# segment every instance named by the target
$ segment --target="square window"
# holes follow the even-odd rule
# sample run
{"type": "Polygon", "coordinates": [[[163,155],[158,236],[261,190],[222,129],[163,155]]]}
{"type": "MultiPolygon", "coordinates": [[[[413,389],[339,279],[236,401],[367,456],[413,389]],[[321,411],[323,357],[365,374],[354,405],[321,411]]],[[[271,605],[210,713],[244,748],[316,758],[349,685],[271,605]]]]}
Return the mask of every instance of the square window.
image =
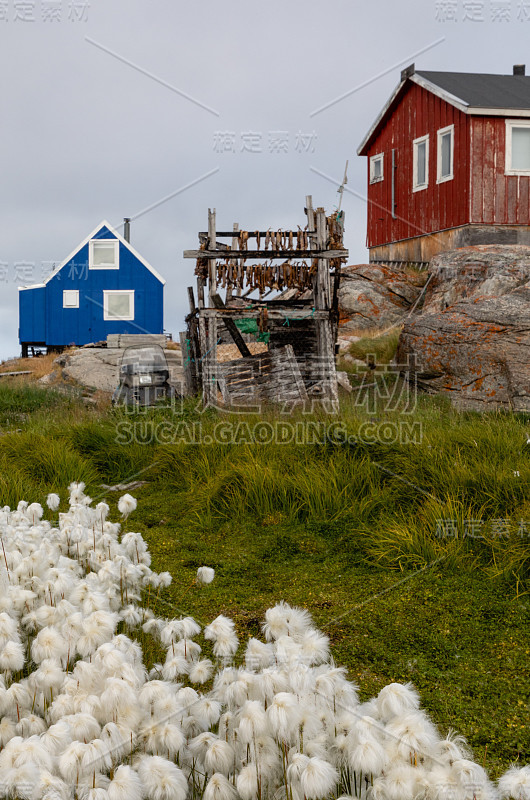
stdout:
{"type": "Polygon", "coordinates": [[[134,320],[134,290],[128,290],[124,291],[116,290],[104,290],[104,319],[107,321],[117,320],[115,321],[134,320]]]}
{"type": "Polygon", "coordinates": [[[89,244],[89,269],[118,269],[119,265],[118,263],[119,245],[118,240],[112,239],[108,240],[91,240],[89,244]]]}
{"type": "Polygon", "coordinates": [[[79,290],[63,290],[63,308],[79,308],[79,290]]]}
{"type": "Polygon", "coordinates": [[[530,122],[522,120],[506,120],[506,159],[505,170],[506,174],[517,175],[530,175],[530,122]]]}
{"type": "Polygon", "coordinates": [[[381,153],[370,157],[370,183],[375,183],[384,180],[384,155],[385,154],[381,153]]]}
{"type": "Polygon", "coordinates": [[[413,191],[426,189],[428,185],[429,146],[429,135],[413,140],[413,191]]]}
{"type": "Polygon", "coordinates": [[[437,135],[437,182],[440,183],[453,179],[454,145],[454,124],[445,128],[438,130],[437,135]]]}

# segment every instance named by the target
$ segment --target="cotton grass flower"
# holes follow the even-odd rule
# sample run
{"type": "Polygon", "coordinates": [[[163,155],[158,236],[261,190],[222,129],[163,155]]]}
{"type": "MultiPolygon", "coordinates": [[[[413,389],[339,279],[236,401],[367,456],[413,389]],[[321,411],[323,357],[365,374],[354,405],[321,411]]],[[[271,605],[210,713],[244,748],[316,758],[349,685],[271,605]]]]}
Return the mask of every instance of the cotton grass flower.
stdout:
{"type": "MultiPolygon", "coordinates": [[[[192,617],[162,620],[140,602],[142,596],[171,583],[171,574],[152,572],[150,554],[140,533],[121,532],[121,525],[109,521],[106,503],[93,508],[82,483],[70,485],[70,511],[59,515],[58,528],[41,521],[39,507],[20,502],[17,511],[1,510],[0,631],[0,784],[8,795],[35,800],[71,800],[72,787],[80,800],[184,800],[193,793],[208,800],[321,800],[339,796],[349,800],[395,800],[447,800],[447,793],[459,800],[530,800],[530,767],[509,770],[494,788],[483,768],[471,761],[462,738],[450,734],[444,740],[420,706],[417,691],[409,684],[389,684],[376,697],[359,705],[357,688],[331,659],[327,637],[315,628],[307,611],[281,603],[265,612],[264,639],[249,638],[244,651],[244,667],[201,659],[201,627],[192,617]],[[119,623],[133,629],[142,626],[144,636],[165,649],[164,663],[145,668],[148,657],[140,644],[115,629],[119,623]],[[201,693],[184,684],[200,684],[201,693]]],[[[233,620],[219,614],[202,633],[220,660],[232,661],[239,644],[233,620]]],[[[214,570],[201,567],[194,582],[206,584],[214,570]]]]}
{"type": "Polygon", "coordinates": [[[237,800],[237,789],[229,782],[225,776],[219,773],[214,773],[209,780],[205,789],[202,800],[237,800]]]}
{"type": "Polygon", "coordinates": [[[513,767],[503,774],[498,781],[498,788],[500,796],[503,800],[530,800],[530,764],[521,768],[513,767]]]}
{"type": "Polygon", "coordinates": [[[16,672],[22,669],[25,663],[24,648],[20,642],[13,641],[7,641],[0,652],[0,670],[4,671],[16,672]]]}
{"type": "Polygon", "coordinates": [[[214,668],[213,663],[208,659],[202,659],[194,664],[189,671],[189,678],[190,682],[202,684],[207,682],[212,676],[214,668]]]}
{"type": "Polygon", "coordinates": [[[210,584],[214,579],[215,572],[214,569],[206,566],[198,567],[196,579],[196,584],[199,586],[210,584]]]}
{"type": "Polygon", "coordinates": [[[117,768],[107,790],[108,796],[108,800],[142,800],[144,794],[143,789],[143,785],[138,775],[130,766],[120,764],[117,768]]]}
{"type": "Polygon", "coordinates": [[[382,688],[377,698],[377,704],[381,721],[386,722],[399,715],[414,711],[419,708],[419,696],[410,683],[406,684],[392,683],[382,688]]]}
{"type": "Polygon", "coordinates": [[[297,699],[295,696],[287,692],[281,692],[275,695],[272,703],[267,710],[266,715],[271,730],[276,738],[282,741],[290,741],[297,733],[298,725],[301,714],[297,699]]]}
{"type": "Polygon", "coordinates": [[[46,503],[48,507],[51,511],[55,511],[59,508],[60,502],[60,496],[54,493],[50,493],[47,497],[46,503]]]}
{"type": "Polygon", "coordinates": [[[249,764],[242,767],[237,777],[236,784],[237,792],[242,800],[253,800],[258,797],[259,788],[258,783],[258,779],[259,769],[256,763],[250,762],[249,764]]]}
{"type": "Polygon", "coordinates": [[[127,519],[130,514],[137,508],[137,501],[130,494],[126,494],[119,498],[118,505],[118,509],[122,515],[123,519],[127,519]]]}
{"type": "Polygon", "coordinates": [[[309,800],[316,800],[325,797],[333,792],[338,780],[338,773],[335,767],[330,763],[319,758],[310,758],[305,768],[301,771],[300,780],[304,795],[309,800]]]}
{"type": "Polygon", "coordinates": [[[188,783],[182,771],[173,763],[159,756],[145,756],[140,759],[137,770],[138,774],[143,786],[145,794],[151,800],[185,800],[188,792],[188,783]]]}

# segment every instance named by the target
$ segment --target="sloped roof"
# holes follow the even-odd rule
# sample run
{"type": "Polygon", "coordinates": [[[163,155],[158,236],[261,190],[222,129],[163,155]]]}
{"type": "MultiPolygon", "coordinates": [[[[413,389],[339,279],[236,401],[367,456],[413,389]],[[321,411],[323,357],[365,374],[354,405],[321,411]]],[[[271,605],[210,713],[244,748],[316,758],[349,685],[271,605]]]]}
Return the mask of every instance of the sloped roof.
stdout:
{"type": "Polygon", "coordinates": [[[392,109],[412,82],[440,97],[464,113],[471,115],[513,116],[530,117],[530,76],[522,75],[508,75],[428,71],[409,72],[401,81],[396,88],[359,146],[357,150],[357,155],[363,155],[376,132],[390,114],[392,109]]]}
{"type": "Polygon", "coordinates": [[[530,109],[530,76],[448,72],[426,71],[421,70],[415,73],[447,92],[462,99],[468,106],[480,108],[530,109]]]}
{"type": "Polygon", "coordinates": [[[105,228],[129,250],[164,286],[166,282],[165,279],[133,248],[131,244],[124,239],[106,220],[103,220],[62,262],[45,280],[44,283],[21,287],[18,286],[19,290],[38,288],[44,287],[51,279],[55,277],[62,268],[71,261],[74,256],[92,239],[101,238],[96,235],[105,228]]]}

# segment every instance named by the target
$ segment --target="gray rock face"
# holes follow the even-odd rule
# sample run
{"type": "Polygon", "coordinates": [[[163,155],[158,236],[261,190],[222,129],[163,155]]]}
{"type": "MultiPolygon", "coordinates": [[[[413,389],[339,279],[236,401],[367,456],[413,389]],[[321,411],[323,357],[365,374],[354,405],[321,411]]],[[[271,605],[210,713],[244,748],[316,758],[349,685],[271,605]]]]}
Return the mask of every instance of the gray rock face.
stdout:
{"type": "Polygon", "coordinates": [[[414,305],[421,291],[423,281],[427,279],[427,273],[419,278],[385,265],[375,264],[366,264],[345,267],[342,271],[339,292],[340,334],[343,335],[350,331],[389,327],[404,320],[414,305]]]}
{"type": "Polygon", "coordinates": [[[405,324],[399,342],[397,358],[399,364],[411,363],[420,387],[430,392],[440,392],[449,395],[456,405],[474,409],[504,408],[528,412],[530,408],[530,248],[521,246],[480,246],[443,254],[433,261],[433,278],[429,287],[423,313],[405,324]]]}
{"type": "MultiPolygon", "coordinates": [[[[119,367],[125,350],[118,348],[95,348],[85,347],[60,355],[54,362],[62,367],[63,376],[70,379],[83,386],[93,389],[113,393],[119,382],[119,367]]],[[[165,353],[168,363],[171,384],[181,391],[183,378],[181,354],[179,350],[166,350],[165,353]]]]}
{"type": "Polygon", "coordinates": [[[499,297],[530,281],[530,247],[519,245],[480,245],[441,253],[432,260],[429,270],[429,279],[422,312],[440,312],[460,301],[488,297],[499,297]]]}

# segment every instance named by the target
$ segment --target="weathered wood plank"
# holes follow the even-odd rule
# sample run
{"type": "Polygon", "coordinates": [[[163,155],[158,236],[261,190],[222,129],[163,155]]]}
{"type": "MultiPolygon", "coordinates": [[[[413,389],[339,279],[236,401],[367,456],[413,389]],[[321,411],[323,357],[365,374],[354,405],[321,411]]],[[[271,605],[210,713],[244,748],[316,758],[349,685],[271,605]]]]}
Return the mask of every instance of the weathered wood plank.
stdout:
{"type": "MultiPolygon", "coordinates": [[[[282,311],[281,307],[277,309],[271,308],[267,308],[269,320],[273,320],[295,322],[314,319],[328,319],[329,313],[324,310],[293,309],[289,307],[282,311]]],[[[213,316],[224,320],[226,316],[231,316],[235,318],[251,318],[258,319],[260,315],[260,309],[241,309],[225,308],[224,310],[213,308],[205,308],[200,310],[200,316],[209,317],[213,316]]]]}
{"type": "Polygon", "coordinates": [[[247,260],[254,259],[274,259],[293,260],[303,258],[322,258],[326,259],[349,258],[349,252],[347,249],[335,250],[265,250],[241,250],[237,249],[221,250],[183,250],[183,257],[187,259],[217,259],[222,260],[232,258],[243,258],[247,260]]]}
{"type": "Polygon", "coordinates": [[[249,358],[219,364],[221,379],[229,404],[248,403],[255,405],[262,403],[306,402],[308,398],[302,376],[292,346],[288,345],[273,351],[258,354],[249,358]]]}
{"type": "MultiPolygon", "coordinates": [[[[223,319],[224,324],[243,357],[250,357],[251,353],[243,339],[241,334],[232,318],[226,314],[223,319]]],[[[216,309],[226,310],[226,307],[222,299],[218,293],[211,293],[211,299],[216,309]]]]}

